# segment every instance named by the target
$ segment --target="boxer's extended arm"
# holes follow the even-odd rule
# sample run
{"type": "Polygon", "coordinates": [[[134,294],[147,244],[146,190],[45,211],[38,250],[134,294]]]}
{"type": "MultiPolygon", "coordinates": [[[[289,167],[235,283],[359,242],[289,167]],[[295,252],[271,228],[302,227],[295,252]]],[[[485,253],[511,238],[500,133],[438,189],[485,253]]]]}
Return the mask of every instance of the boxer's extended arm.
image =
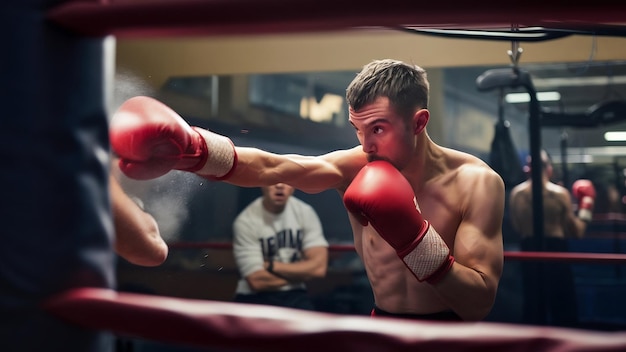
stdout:
{"type": "Polygon", "coordinates": [[[133,264],[145,266],[154,266],[162,264],[166,260],[168,253],[168,247],[160,235],[159,229],[155,219],[149,214],[143,211],[133,200],[128,197],[115,177],[110,176],[110,188],[115,234],[115,243],[114,247],[118,255],[119,255],[133,264]]]}
{"type": "Polygon", "coordinates": [[[503,267],[502,221],[504,213],[504,184],[502,180],[495,172],[484,168],[467,175],[464,186],[469,194],[465,203],[465,209],[462,221],[457,230],[454,248],[455,264],[447,275],[435,286],[440,296],[457,314],[466,320],[477,320],[484,319],[490,311],[494,303],[503,267]]]}
{"type": "Polygon", "coordinates": [[[332,152],[319,156],[306,156],[291,154],[275,154],[255,148],[243,147],[236,147],[238,158],[237,164],[231,175],[224,181],[240,186],[248,187],[267,186],[282,182],[290,185],[295,188],[308,193],[317,193],[329,189],[345,187],[345,182],[350,179],[350,174],[359,170],[367,161],[361,147],[360,146],[347,150],[341,150],[332,152]]]}
{"type": "Polygon", "coordinates": [[[143,96],[137,96],[124,102],[111,118],[109,134],[112,148],[120,156],[119,167],[129,177],[142,180],[160,177],[173,169],[194,172],[202,171],[202,175],[209,175],[213,177],[226,177],[233,168],[236,162],[236,155],[231,141],[227,138],[205,130],[192,128],[175,112],[164,104],[152,98],[143,96]]]}
{"type": "Polygon", "coordinates": [[[174,111],[157,100],[147,97],[134,97],[124,103],[113,116],[110,126],[110,135],[112,147],[120,157],[120,167],[127,176],[136,179],[149,179],[161,176],[173,169],[193,172],[206,178],[224,180],[235,185],[250,187],[266,186],[282,182],[309,193],[315,193],[334,188],[345,187],[344,182],[351,177],[344,174],[361,168],[366,162],[365,155],[359,146],[349,150],[333,152],[320,156],[280,155],[263,151],[255,148],[234,147],[228,138],[197,127],[192,128],[174,111]]]}

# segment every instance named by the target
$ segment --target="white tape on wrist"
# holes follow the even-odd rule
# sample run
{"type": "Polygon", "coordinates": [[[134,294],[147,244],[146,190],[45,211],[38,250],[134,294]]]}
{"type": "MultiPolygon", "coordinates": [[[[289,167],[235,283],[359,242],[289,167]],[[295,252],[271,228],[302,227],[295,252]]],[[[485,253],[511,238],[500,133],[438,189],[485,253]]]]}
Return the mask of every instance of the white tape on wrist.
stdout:
{"type": "Polygon", "coordinates": [[[594,202],[594,198],[590,197],[587,196],[582,198],[581,205],[582,205],[578,212],[578,217],[582,220],[588,222],[592,221],[593,215],[592,210],[594,202]]]}
{"type": "Polygon", "coordinates": [[[402,258],[407,266],[415,275],[419,281],[423,281],[427,279],[437,271],[442,265],[448,261],[450,250],[439,234],[435,231],[433,227],[429,225],[428,229],[421,242],[412,251],[402,258]]]}
{"type": "Polygon", "coordinates": [[[197,173],[201,175],[207,175],[219,178],[229,173],[234,166],[235,158],[235,150],[232,141],[227,137],[202,129],[195,129],[205,140],[208,151],[208,157],[205,164],[197,173]]]}

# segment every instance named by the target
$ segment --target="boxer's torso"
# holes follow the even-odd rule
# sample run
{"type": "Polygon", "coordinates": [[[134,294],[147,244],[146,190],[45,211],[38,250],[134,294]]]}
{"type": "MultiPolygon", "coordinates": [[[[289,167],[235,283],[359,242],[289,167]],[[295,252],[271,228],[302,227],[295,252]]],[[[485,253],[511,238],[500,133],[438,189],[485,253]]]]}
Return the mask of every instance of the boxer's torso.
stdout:
{"type": "MultiPolygon", "coordinates": [[[[387,312],[400,313],[427,314],[450,310],[448,306],[443,302],[430,284],[419,282],[407,268],[391,246],[370,226],[363,227],[356,218],[349,214],[350,220],[354,235],[354,241],[356,250],[362,259],[372,287],[376,305],[387,312]]],[[[477,160],[462,158],[449,164],[445,169],[439,176],[431,178],[424,186],[416,196],[417,201],[424,216],[441,236],[454,254],[454,240],[465,209],[468,205],[466,200],[471,190],[471,177],[477,170],[486,166],[477,160]]]]}
{"type": "MultiPolygon", "coordinates": [[[[567,208],[563,198],[563,192],[568,192],[564,187],[548,182],[542,189],[543,195],[544,223],[544,234],[548,237],[561,238],[565,238],[565,220],[567,216],[567,208]]],[[[512,212],[512,216],[515,218],[516,229],[523,238],[533,237],[533,222],[529,220],[533,215],[532,188],[532,182],[526,181],[513,190],[511,196],[511,201],[515,203],[515,207],[512,212]]]]}

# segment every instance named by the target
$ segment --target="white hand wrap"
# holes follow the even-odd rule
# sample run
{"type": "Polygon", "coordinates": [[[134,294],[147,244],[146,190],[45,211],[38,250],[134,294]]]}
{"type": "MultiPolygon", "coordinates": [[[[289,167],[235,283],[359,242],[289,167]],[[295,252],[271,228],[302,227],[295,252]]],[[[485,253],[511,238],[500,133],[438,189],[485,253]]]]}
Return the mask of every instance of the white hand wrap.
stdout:
{"type": "Polygon", "coordinates": [[[580,203],[581,205],[579,210],[578,211],[578,217],[582,220],[586,222],[588,222],[592,221],[593,215],[592,209],[594,204],[594,200],[592,197],[586,196],[585,195],[580,203]]]}
{"type": "Polygon", "coordinates": [[[429,225],[427,231],[418,245],[412,251],[402,258],[406,265],[415,275],[419,281],[425,281],[434,274],[445,264],[449,262],[450,250],[439,234],[435,231],[433,227],[429,225]]]}
{"type": "Polygon", "coordinates": [[[206,143],[208,152],[208,157],[204,166],[196,172],[198,174],[212,176],[218,178],[222,177],[228,174],[234,167],[236,156],[235,148],[231,140],[227,137],[199,128],[194,128],[204,139],[206,143]]]}

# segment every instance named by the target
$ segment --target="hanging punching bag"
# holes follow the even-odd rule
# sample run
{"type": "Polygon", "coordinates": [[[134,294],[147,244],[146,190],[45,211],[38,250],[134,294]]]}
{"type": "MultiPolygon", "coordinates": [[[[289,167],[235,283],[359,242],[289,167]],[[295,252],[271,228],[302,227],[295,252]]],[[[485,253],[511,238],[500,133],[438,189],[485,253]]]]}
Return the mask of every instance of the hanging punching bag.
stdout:
{"type": "Polygon", "coordinates": [[[503,179],[507,190],[524,181],[526,177],[516,149],[510,134],[510,123],[504,119],[503,112],[503,103],[501,98],[499,109],[499,113],[498,120],[495,125],[495,131],[491,146],[489,161],[490,165],[503,179]]]}
{"type": "Polygon", "coordinates": [[[524,181],[526,177],[516,149],[511,138],[508,121],[498,121],[495,125],[495,130],[494,137],[491,144],[490,158],[490,165],[503,179],[507,190],[524,181]]]}

